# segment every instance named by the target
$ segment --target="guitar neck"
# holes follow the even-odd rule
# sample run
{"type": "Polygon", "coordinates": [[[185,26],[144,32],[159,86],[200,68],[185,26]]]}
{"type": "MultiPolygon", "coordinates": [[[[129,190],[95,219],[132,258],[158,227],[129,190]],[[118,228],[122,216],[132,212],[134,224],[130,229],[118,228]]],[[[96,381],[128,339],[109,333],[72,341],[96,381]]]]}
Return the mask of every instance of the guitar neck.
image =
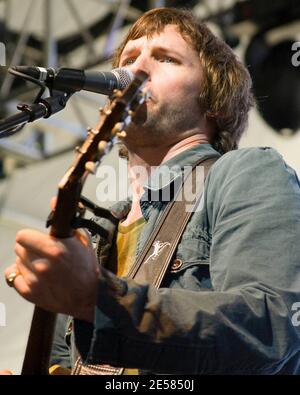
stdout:
{"type": "Polygon", "coordinates": [[[34,310],[31,326],[21,373],[23,375],[48,375],[49,362],[56,319],[56,314],[44,310],[36,306],[34,310]]]}
{"type": "MultiPolygon", "coordinates": [[[[106,150],[98,148],[100,143],[110,141],[114,134],[114,129],[121,131],[130,124],[132,115],[137,108],[147,99],[148,95],[141,92],[141,90],[148,78],[147,74],[140,71],[128,87],[122,93],[116,94],[111,103],[110,107],[102,114],[100,126],[95,130],[91,131],[82,145],[78,150],[74,161],[59,183],[57,199],[55,208],[48,219],[48,225],[51,225],[50,232],[51,236],[59,238],[67,238],[74,234],[72,223],[77,213],[82,187],[88,172],[87,163],[97,163],[106,150]]],[[[35,307],[21,374],[33,375],[31,374],[48,374],[49,364],[56,319],[56,314],[44,310],[38,307],[35,307]]]]}
{"type": "MultiPolygon", "coordinates": [[[[37,306],[35,306],[29,335],[22,368],[21,375],[48,375],[50,356],[51,352],[57,314],[42,309],[37,306]]],[[[68,213],[67,208],[67,204],[62,204],[67,200],[58,199],[56,210],[51,221],[50,235],[63,238],[72,236],[73,230],[70,225],[71,219],[64,213],[68,213]]],[[[72,216],[75,209],[70,210],[72,216]]]]}

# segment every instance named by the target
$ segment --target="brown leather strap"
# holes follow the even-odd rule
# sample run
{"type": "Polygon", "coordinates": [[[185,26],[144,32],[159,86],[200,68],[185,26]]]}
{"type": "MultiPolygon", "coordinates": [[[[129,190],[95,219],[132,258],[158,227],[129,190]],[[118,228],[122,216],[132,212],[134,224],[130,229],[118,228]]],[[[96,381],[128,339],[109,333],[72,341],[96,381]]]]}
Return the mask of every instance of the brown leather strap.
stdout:
{"type": "Polygon", "coordinates": [[[128,273],[128,277],[135,279],[138,282],[148,282],[158,289],[169,266],[171,260],[189,219],[196,209],[200,201],[203,192],[205,179],[209,170],[212,165],[219,157],[215,156],[200,161],[196,164],[193,169],[185,178],[183,182],[182,187],[178,190],[174,200],[168,203],[157,225],[151,234],[146,244],[134,265],[128,273]],[[197,179],[198,174],[197,169],[200,165],[204,171],[201,178],[197,179]],[[187,198],[193,197],[192,202],[187,198]]]}

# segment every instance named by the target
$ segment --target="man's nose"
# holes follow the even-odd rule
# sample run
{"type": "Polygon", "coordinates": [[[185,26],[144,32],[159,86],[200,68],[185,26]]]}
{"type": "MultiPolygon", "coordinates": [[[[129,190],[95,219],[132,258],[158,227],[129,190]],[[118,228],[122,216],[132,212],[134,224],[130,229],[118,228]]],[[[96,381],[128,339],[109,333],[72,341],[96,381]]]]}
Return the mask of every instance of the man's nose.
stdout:
{"type": "Polygon", "coordinates": [[[145,56],[141,56],[137,58],[130,68],[132,72],[136,74],[137,72],[142,71],[149,75],[149,78],[151,75],[151,68],[152,70],[151,63],[151,59],[148,59],[150,58],[145,56]]]}

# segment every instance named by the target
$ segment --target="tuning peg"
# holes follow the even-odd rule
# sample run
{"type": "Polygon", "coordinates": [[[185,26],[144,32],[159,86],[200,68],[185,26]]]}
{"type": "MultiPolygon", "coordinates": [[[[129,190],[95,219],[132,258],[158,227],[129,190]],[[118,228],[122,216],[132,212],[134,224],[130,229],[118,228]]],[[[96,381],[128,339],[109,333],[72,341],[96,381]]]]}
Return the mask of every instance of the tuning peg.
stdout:
{"type": "Polygon", "coordinates": [[[99,111],[101,115],[110,115],[112,111],[108,108],[106,109],[102,107],[99,107],[98,111],[99,111]]]}
{"type": "Polygon", "coordinates": [[[88,134],[92,133],[93,129],[93,128],[89,126],[86,128],[87,134],[88,134]]]}
{"type": "Polygon", "coordinates": [[[121,132],[124,126],[125,125],[121,122],[118,122],[118,124],[117,122],[112,130],[112,134],[116,135],[117,133],[121,132]]]}
{"type": "Polygon", "coordinates": [[[127,135],[126,131],[124,130],[120,131],[122,132],[118,132],[116,133],[117,137],[119,137],[121,139],[125,138],[127,135]]]}
{"type": "Polygon", "coordinates": [[[102,114],[105,114],[107,116],[111,114],[113,112],[109,109],[104,109],[102,112],[102,114]]]}
{"type": "Polygon", "coordinates": [[[89,173],[95,174],[96,172],[97,165],[92,161],[88,161],[87,163],[86,161],[85,168],[89,173]]]}
{"type": "Polygon", "coordinates": [[[105,151],[107,145],[107,141],[103,140],[101,140],[98,145],[98,149],[100,153],[101,153],[105,151]]]}
{"type": "Polygon", "coordinates": [[[75,148],[75,152],[80,153],[81,153],[81,147],[80,146],[76,146],[75,148]]]}
{"type": "Polygon", "coordinates": [[[114,98],[122,96],[122,91],[117,89],[114,89],[113,92],[113,96],[114,98]]]}

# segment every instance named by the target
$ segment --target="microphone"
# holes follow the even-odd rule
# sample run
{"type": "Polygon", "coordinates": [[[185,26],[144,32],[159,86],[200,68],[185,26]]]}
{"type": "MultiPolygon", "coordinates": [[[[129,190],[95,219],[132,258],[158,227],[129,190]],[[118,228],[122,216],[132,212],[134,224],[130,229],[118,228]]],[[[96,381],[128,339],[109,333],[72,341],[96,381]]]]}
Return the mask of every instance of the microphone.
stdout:
{"type": "Polygon", "coordinates": [[[47,87],[56,90],[64,91],[72,93],[82,90],[89,91],[106,95],[111,95],[116,88],[122,90],[130,84],[134,78],[134,76],[132,72],[124,68],[116,68],[108,72],[96,71],[87,71],[69,68],[61,68],[57,69],[31,66],[13,66],[11,69],[24,74],[45,83],[47,87]]]}

